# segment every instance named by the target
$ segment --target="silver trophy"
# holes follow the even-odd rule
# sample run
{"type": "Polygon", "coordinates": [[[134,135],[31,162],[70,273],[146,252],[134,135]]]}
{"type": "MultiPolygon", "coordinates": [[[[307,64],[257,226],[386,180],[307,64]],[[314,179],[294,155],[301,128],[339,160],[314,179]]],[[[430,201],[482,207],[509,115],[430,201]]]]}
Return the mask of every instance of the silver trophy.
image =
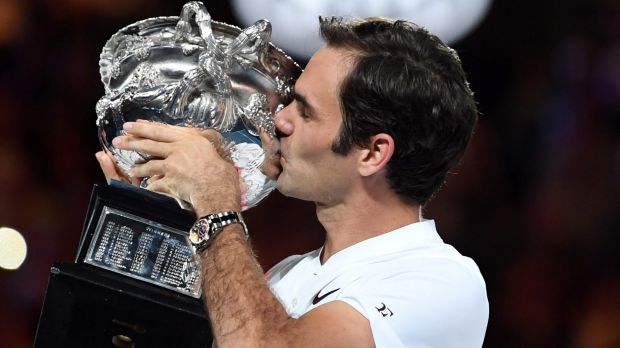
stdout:
{"type": "MultiPolygon", "coordinates": [[[[123,133],[122,127],[125,122],[141,119],[173,125],[215,129],[222,133],[228,150],[244,184],[242,201],[244,209],[255,206],[274,189],[275,184],[260,172],[264,156],[259,137],[259,129],[275,136],[273,115],[292,100],[292,89],[301,69],[294,61],[270,43],[271,25],[264,19],[243,30],[227,24],[213,21],[202,2],[189,2],[184,6],[180,16],[151,18],[131,24],[114,34],[105,45],[100,57],[100,73],[106,92],[96,106],[99,137],[103,147],[113,154],[121,168],[126,171],[137,163],[148,161],[149,157],[138,152],[116,149],[111,139],[123,133]]],[[[142,206],[142,198],[129,202],[132,198],[121,191],[115,199],[96,199],[92,211],[95,216],[88,219],[88,232],[80,252],[83,262],[136,279],[198,298],[200,294],[199,271],[184,227],[174,226],[181,218],[160,221],[163,214],[154,214],[157,198],[152,198],[148,207],[142,206]]],[[[138,188],[128,187],[126,191],[142,191],[138,188]]]]}
{"type": "Polygon", "coordinates": [[[257,130],[262,129],[274,135],[273,115],[291,100],[291,90],[302,70],[294,61],[270,43],[271,25],[267,20],[260,20],[244,30],[212,20],[204,5],[199,2],[188,2],[183,8],[180,17],[160,17],[143,20],[125,27],[111,37],[104,47],[100,57],[100,73],[106,94],[97,103],[97,124],[102,145],[113,154],[121,168],[127,172],[135,163],[148,161],[148,157],[137,152],[115,149],[111,140],[122,133],[122,123],[142,119],[174,125],[215,129],[222,133],[227,142],[227,147],[245,185],[242,200],[244,208],[254,207],[274,189],[275,184],[260,172],[263,155],[257,130]]]}

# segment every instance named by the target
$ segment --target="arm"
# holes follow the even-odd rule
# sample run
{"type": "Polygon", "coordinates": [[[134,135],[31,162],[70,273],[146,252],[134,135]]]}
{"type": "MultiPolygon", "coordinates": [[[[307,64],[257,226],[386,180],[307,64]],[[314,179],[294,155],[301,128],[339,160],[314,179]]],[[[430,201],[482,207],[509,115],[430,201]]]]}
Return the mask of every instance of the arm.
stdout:
{"type": "MultiPolygon", "coordinates": [[[[204,300],[211,322],[216,343],[220,347],[309,347],[374,346],[369,323],[365,317],[343,302],[335,301],[316,308],[297,319],[290,318],[283,307],[269,289],[263,277],[263,273],[243,235],[241,226],[234,224],[225,227],[201,255],[204,300]]],[[[129,135],[115,139],[114,145],[119,148],[145,152],[160,158],[134,167],[133,176],[162,176],[152,185],[162,188],[192,203],[199,217],[214,212],[240,209],[238,175],[233,165],[219,156],[212,142],[217,144],[217,135],[201,133],[195,130],[152,124],[135,123],[126,125],[125,129],[129,135]]]]}
{"type": "Polygon", "coordinates": [[[238,225],[232,225],[225,228],[202,254],[203,295],[212,324],[214,336],[219,347],[298,347],[357,347],[374,346],[373,340],[368,321],[354,309],[344,302],[336,301],[330,302],[311,311],[298,319],[293,319],[289,317],[282,306],[268,288],[261,271],[243,235],[242,228],[238,225]]]}

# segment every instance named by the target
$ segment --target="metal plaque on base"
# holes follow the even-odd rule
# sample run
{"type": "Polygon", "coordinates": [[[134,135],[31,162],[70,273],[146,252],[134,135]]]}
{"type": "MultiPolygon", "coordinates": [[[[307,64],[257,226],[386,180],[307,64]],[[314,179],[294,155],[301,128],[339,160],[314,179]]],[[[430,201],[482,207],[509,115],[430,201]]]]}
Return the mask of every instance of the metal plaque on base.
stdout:
{"type": "Polygon", "coordinates": [[[188,232],[196,218],[192,211],[181,208],[173,198],[113,180],[109,186],[95,186],[76,259],[76,263],[81,263],[106,270],[154,286],[198,299],[201,293],[200,284],[200,267],[188,237],[188,232]]]}
{"type": "Polygon", "coordinates": [[[83,262],[188,295],[198,299],[201,295],[199,266],[185,232],[127,212],[106,206],[104,206],[95,228],[94,234],[83,262]]]}

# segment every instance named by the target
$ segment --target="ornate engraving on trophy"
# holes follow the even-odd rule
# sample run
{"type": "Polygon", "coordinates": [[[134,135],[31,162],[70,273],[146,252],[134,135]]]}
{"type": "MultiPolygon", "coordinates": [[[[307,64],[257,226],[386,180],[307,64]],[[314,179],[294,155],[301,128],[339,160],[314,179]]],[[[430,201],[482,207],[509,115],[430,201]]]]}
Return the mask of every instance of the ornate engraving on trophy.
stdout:
{"type": "Polygon", "coordinates": [[[99,220],[85,260],[86,263],[182,293],[196,298],[200,298],[200,279],[199,266],[194,257],[193,250],[185,232],[106,206],[103,210],[99,220]]]}
{"type": "Polygon", "coordinates": [[[275,182],[266,177],[254,163],[263,161],[264,154],[260,145],[259,131],[263,130],[275,137],[274,114],[292,101],[294,84],[302,69],[282,51],[270,43],[272,25],[266,20],[259,20],[249,27],[244,29],[212,20],[204,4],[194,1],[184,5],[180,16],[149,18],[122,28],[108,40],[102,51],[99,62],[101,78],[106,92],[96,105],[99,136],[102,146],[114,156],[120,168],[127,172],[137,163],[148,161],[150,157],[146,154],[115,148],[112,143],[112,138],[124,134],[123,123],[140,119],[172,125],[214,129],[222,133],[228,149],[246,187],[242,194],[243,210],[255,206],[275,189],[275,182]]]}

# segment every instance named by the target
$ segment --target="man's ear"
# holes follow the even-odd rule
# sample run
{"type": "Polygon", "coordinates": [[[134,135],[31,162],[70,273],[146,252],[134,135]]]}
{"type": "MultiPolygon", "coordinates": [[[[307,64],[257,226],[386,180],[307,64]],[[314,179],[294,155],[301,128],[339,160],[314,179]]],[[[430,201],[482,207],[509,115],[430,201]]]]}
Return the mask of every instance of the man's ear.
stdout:
{"type": "Polygon", "coordinates": [[[367,147],[360,150],[358,164],[358,170],[361,176],[370,176],[382,170],[387,164],[393,155],[395,146],[393,138],[389,135],[385,133],[380,133],[373,136],[369,139],[367,147]]]}

